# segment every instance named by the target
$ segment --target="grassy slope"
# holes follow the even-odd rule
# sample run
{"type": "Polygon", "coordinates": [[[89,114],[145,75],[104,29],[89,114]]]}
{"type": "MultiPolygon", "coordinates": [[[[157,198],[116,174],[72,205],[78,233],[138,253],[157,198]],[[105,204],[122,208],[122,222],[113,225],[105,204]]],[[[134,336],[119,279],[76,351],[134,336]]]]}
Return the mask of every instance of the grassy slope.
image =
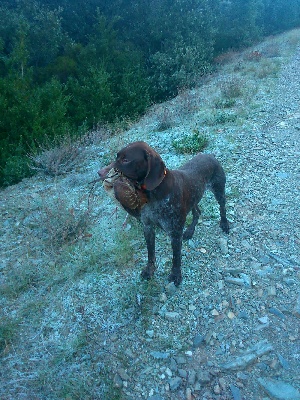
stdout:
{"type": "MultiPolygon", "coordinates": [[[[82,157],[73,172],[52,178],[41,174],[2,191],[0,202],[2,221],[0,293],[1,297],[0,348],[3,365],[0,378],[0,397],[4,399],[28,398],[33,399],[119,398],[119,390],[110,383],[110,373],[125,351],[114,345],[114,337],[120,328],[135,324],[137,331],[148,326],[152,308],[165,286],[170,254],[169,242],[162,233],[158,233],[158,261],[161,267],[154,282],[147,284],[139,282],[139,273],[145,261],[145,247],[138,224],[130,219],[130,229],[122,230],[122,223],[125,215],[97,186],[90,197],[88,182],[94,179],[97,170],[124,144],[137,139],[145,140],[159,151],[169,167],[175,167],[191,156],[176,152],[172,142],[179,141],[196,132],[210,138],[207,151],[216,153],[229,171],[231,163],[230,152],[238,152],[238,144],[234,139],[234,131],[254,129],[269,93],[275,84],[280,66],[287,61],[299,42],[299,31],[293,31],[266,41],[241,53],[225,55],[217,72],[205,79],[197,89],[181,93],[177,98],[167,103],[154,106],[147,115],[127,131],[109,138],[103,136],[102,132],[92,133],[87,143],[81,144],[82,157]],[[139,302],[140,297],[147,300],[142,306],[139,302]]],[[[208,225],[217,218],[217,210],[208,195],[202,205],[204,223],[208,225]]],[[[239,189],[229,185],[229,215],[234,218],[234,205],[239,189]]],[[[187,277],[183,287],[187,295],[192,291],[193,279],[187,277]]],[[[168,345],[172,345],[190,332],[179,332],[168,345]]]]}

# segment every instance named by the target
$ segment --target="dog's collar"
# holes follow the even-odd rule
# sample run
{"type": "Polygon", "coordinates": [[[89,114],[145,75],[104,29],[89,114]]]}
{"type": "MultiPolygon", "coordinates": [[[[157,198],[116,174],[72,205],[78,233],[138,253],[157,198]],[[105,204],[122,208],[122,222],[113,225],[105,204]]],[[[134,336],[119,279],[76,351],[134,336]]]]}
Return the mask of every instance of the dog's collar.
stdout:
{"type": "MultiPolygon", "coordinates": [[[[167,174],[167,170],[168,169],[164,168],[164,172],[162,177],[157,186],[155,187],[158,187],[162,182],[165,178],[167,174]]],[[[143,183],[139,183],[140,188],[143,190],[147,190],[147,188],[145,184],[143,183]]],[[[144,179],[146,179],[145,177],[144,179]]]]}

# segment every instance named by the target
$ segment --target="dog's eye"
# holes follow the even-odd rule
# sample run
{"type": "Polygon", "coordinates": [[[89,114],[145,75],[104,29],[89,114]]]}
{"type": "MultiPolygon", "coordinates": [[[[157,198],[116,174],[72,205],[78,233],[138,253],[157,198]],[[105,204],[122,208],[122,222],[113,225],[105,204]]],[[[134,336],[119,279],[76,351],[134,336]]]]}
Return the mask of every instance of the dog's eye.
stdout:
{"type": "Polygon", "coordinates": [[[125,157],[124,156],[121,160],[122,163],[127,163],[128,161],[129,160],[125,157]]]}

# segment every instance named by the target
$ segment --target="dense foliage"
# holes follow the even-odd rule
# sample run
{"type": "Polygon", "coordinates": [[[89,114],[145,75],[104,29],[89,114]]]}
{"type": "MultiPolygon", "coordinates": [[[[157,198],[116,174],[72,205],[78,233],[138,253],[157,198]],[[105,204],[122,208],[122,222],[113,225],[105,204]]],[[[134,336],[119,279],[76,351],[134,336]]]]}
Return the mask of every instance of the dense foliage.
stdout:
{"type": "Polygon", "coordinates": [[[300,25],[300,5],[299,0],[191,0],[110,0],[6,0],[2,0],[0,6],[0,184],[10,184],[18,181],[30,173],[27,163],[26,155],[35,151],[44,143],[67,135],[76,135],[103,122],[111,122],[128,117],[132,118],[143,113],[151,102],[162,101],[176,94],[179,89],[193,86],[199,77],[210,70],[214,57],[228,49],[246,46],[265,35],[277,33],[300,25]]]}

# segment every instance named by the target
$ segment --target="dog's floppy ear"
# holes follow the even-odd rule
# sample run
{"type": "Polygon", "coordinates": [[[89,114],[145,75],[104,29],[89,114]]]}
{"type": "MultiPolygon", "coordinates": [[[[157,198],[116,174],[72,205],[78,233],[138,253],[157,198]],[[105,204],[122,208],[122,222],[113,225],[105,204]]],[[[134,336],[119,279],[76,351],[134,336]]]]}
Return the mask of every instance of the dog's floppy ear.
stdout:
{"type": "Polygon", "coordinates": [[[150,148],[146,150],[147,155],[146,155],[148,163],[148,169],[146,177],[144,179],[143,186],[145,189],[150,191],[155,189],[162,181],[165,177],[166,171],[165,165],[159,154],[149,147],[150,148]]]}

